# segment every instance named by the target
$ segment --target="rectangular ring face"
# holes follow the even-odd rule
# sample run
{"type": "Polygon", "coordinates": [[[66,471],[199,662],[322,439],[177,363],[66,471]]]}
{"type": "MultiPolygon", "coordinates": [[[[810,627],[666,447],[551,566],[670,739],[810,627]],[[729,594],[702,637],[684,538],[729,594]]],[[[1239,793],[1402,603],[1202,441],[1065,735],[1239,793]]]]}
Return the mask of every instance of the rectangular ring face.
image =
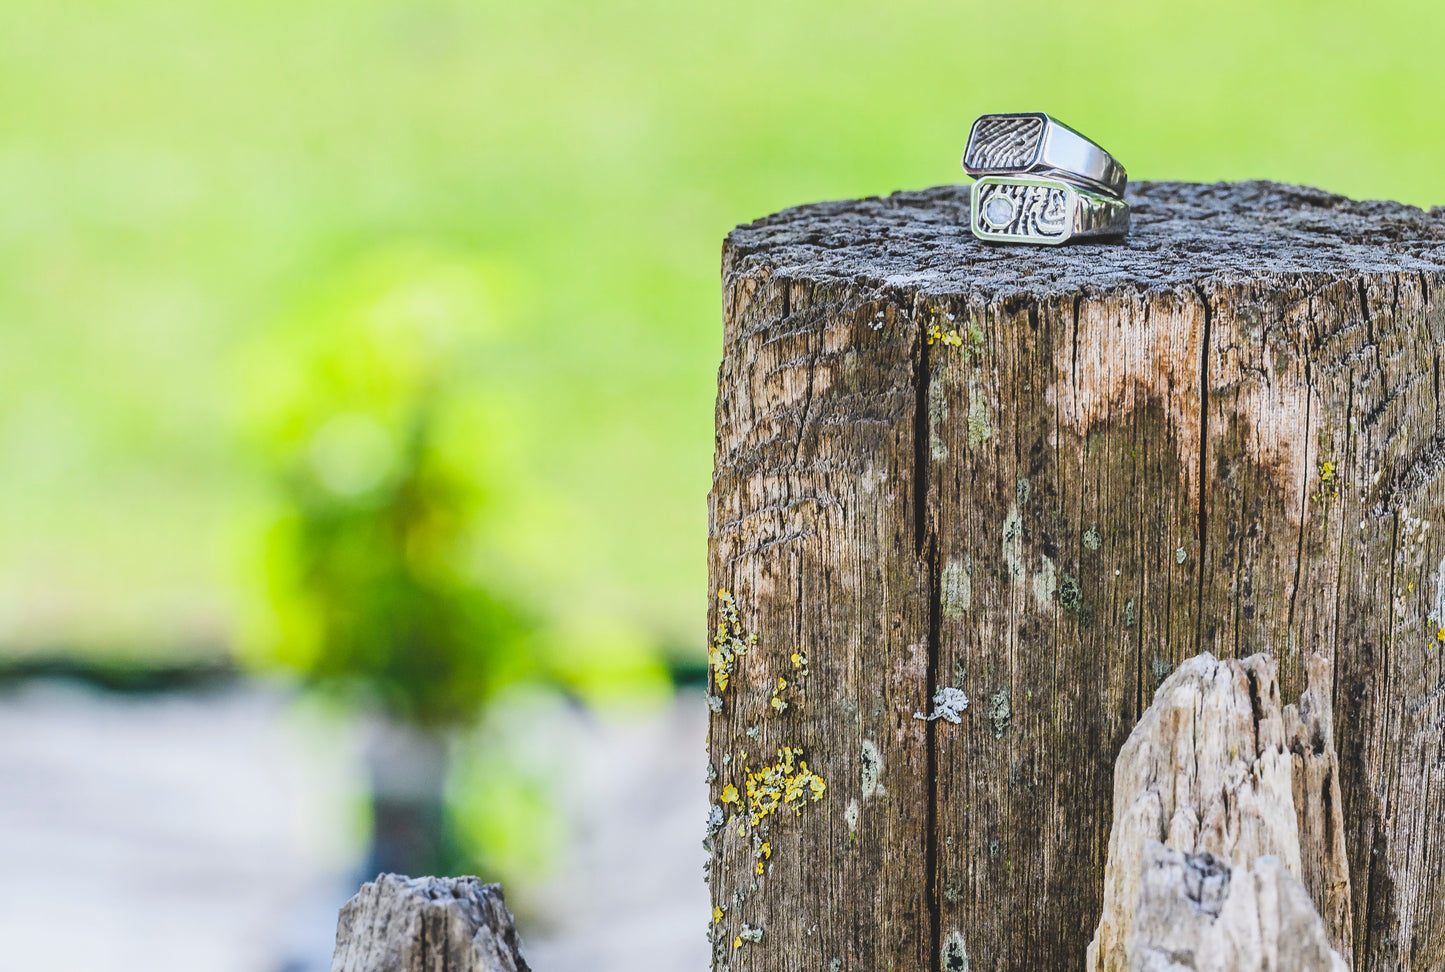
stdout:
{"type": "Polygon", "coordinates": [[[1066,184],[1051,180],[999,177],[987,177],[975,183],[972,191],[971,220],[973,232],[978,238],[990,241],[1058,245],[1071,237],[1076,195],[1066,184]]]}
{"type": "Polygon", "coordinates": [[[1014,172],[1025,171],[1037,161],[1043,146],[1046,128],[1046,118],[1040,113],[1024,114],[981,115],[972,126],[962,166],[971,173],[986,172],[1014,172]]]}

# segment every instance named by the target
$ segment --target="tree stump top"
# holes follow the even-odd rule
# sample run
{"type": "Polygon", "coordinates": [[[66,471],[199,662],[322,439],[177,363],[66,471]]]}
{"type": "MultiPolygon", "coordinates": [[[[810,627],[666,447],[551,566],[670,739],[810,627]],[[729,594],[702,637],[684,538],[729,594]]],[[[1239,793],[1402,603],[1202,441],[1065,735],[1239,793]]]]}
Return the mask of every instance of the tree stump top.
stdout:
{"type": "Polygon", "coordinates": [[[1445,264],[1445,206],[1428,211],[1394,202],[1353,200],[1312,188],[1255,181],[1211,184],[1156,182],[1132,183],[1126,196],[1133,209],[1130,233],[1122,242],[1085,243],[1059,247],[998,245],[977,241],[969,230],[969,187],[950,185],[863,199],[826,202],[788,209],[734,230],[725,246],[728,270],[766,267],[781,275],[836,280],[935,294],[964,294],[992,298],[1016,295],[1043,297],[1063,292],[1170,289],[1197,284],[1203,275],[1220,274],[1256,278],[1269,274],[1352,274],[1437,269],[1445,264]]]}

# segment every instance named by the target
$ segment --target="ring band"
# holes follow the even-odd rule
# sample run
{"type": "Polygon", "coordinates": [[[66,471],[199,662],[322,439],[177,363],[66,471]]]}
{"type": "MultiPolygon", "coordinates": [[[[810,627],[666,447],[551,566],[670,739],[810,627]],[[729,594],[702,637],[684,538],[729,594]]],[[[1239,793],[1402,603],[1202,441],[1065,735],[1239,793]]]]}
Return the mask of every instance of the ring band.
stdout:
{"type": "Polygon", "coordinates": [[[1122,197],[1127,181],[1126,170],[1112,155],[1088,138],[1042,112],[981,115],[973,124],[961,165],[970,176],[1037,174],[1061,178],[1116,197],[1122,197]]]}
{"type": "Polygon", "coordinates": [[[1058,179],[1030,177],[986,176],[975,182],[971,190],[971,228],[976,238],[996,242],[1058,245],[1073,239],[1121,236],[1128,232],[1130,207],[1120,199],[1082,188],[1058,179]]]}

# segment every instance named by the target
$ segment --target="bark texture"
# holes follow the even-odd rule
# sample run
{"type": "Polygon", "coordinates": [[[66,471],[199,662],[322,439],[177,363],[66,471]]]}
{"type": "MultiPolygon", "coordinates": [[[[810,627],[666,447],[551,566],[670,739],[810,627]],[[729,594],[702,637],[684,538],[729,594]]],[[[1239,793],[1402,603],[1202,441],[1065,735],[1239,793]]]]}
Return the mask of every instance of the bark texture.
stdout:
{"type": "Polygon", "coordinates": [[[1370,971],[1445,968],[1445,678],[1440,630],[1445,619],[1445,435],[1439,364],[1445,332],[1445,214],[1270,184],[1132,186],[1133,228],[1125,243],[1039,248],[982,245],[968,233],[965,186],[793,208],[732,232],[723,249],[724,328],[709,555],[714,649],[710,749],[714,964],[732,969],[935,970],[1079,969],[1101,909],[1114,761],[1152,692],[1181,661],[1208,649],[1220,658],[1273,652],[1286,700],[1302,697],[1310,654],[1324,659],[1316,690],[1332,702],[1339,767],[1310,745],[1297,751],[1316,787],[1337,776],[1344,834],[1328,832],[1324,817],[1298,824],[1308,841],[1348,848],[1349,912],[1356,968],[1370,971]]]}
{"type": "MultiPolygon", "coordinates": [[[[1103,914],[1088,953],[1089,972],[1125,972],[1156,966],[1135,954],[1141,929],[1150,952],[1190,951],[1192,939],[1228,944],[1197,968],[1213,968],[1239,946],[1238,969],[1279,967],[1258,964],[1278,952],[1281,914],[1298,897],[1324,943],[1350,954],[1349,910],[1333,907],[1340,893],[1348,902],[1349,882],[1343,848],[1317,839],[1313,829],[1302,843],[1302,821],[1322,832],[1340,831],[1339,795],[1318,772],[1294,773],[1305,720],[1295,706],[1281,706],[1274,660],[1262,654],[1239,660],[1217,660],[1207,653],[1188,660],[1162,684],[1119,755],[1114,780],[1114,816],[1104,877],[1103,914]],[[1178,941],[1168,937],[1168,916],[1185,912],[1179,902],[1197,899],[1175,880],[1194,876],[1186,859],[1200,856],[1221,866],[1225,886],[1231,869],[1241,878],[1267,856],[1275,862],[1248,880],[1240,880],[1230,893],[1244,895],[1226,908],[1201,906],[1211,920],[1181,925],[1178,941]],[[1325,926],[1301,880],[1317,881],[1316,898],[1326,902],[1334,924],[1325,926]],[[1288,890],[1266,872],[1277,865],[1299,891],[1288,890]],[[1271,889],[1266,900],[1255,897],[1257,877],[1271,889]],[[1301,843],[1316,857],[1306,868],[1301,843]],[[1172,857],[1156,859],[1166,846],[1172,857]]],[[[1326,763],[1333,754],[1326,737],[1307,756],[1326,763]]],[[[1307,949],[1296,957],[1311,969],[1311,952],[1307,949]]]]}
{"type": "Polygon", "coordinates": [[[341,910],[331,972],[530,972],[521,952],[520,942],[499,884],[484,884],[475,877],[444,878],[426,877],[413,879],[387,873],[366,884],[341,910]]]}

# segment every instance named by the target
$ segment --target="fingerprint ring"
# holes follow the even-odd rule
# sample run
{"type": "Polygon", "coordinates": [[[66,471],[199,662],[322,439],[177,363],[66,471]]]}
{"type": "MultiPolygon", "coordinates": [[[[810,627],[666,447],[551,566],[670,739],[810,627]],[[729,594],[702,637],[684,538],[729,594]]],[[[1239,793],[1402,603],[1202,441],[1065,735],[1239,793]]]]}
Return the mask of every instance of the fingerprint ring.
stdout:
{"type": "Polygon", "coordinates": [[[974,183],[971,192],[971,229],[975,236],[985,241],[1057,245],[1076,239],[1123,236],[1129,227],[1129,207],[1123,200],[1057,179],[1026,176],[985,176],[974,183]]]}
{"type": "Polygon", "coordinates": [[[1126,170],[1110,153],[1077,131],[1041,112],[982,115],[973,123],[961,165],[970,176],[1015,175],[1036,175],[1058,178],[1107,195],[1122,197],[1127,181],[1126,170]]]}
{"type": "Polygon", "coordinates": [[[974,120],[962,160],[964,171],[977,178],[971,192],[971,228],[975,236],[984,241],[1057,245],[1075,239],[1125,236],[1129,227],[1129,206],[1122,199],[1128,177],[1123,166],[1098,144],[1042,112],[986,114],[974,120]]]}

